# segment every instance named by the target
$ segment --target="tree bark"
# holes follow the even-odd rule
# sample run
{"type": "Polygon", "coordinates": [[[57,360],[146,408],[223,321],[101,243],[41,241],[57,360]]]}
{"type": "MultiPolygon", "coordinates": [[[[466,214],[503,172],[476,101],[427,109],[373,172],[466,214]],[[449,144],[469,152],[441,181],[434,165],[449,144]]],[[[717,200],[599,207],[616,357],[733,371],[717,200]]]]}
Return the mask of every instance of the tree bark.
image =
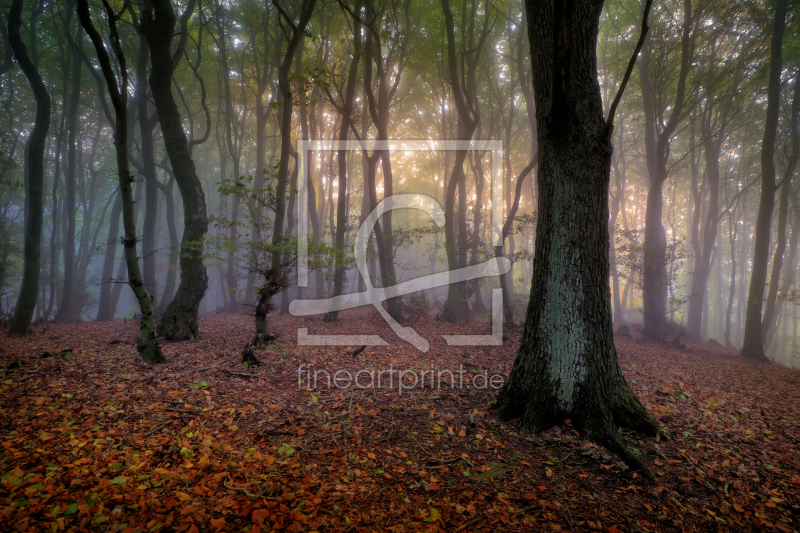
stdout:
{"type": "Polygon", "coordinates": [[[782,58],[782,42],[786,24],[787,0],[778,0],[776,4],[771,45],[767,108],[764,134],[761,153],[761,197],[754,235],[755,239],[752,271],[747,302],[744,337],[741,356],[755,360],[768,361],[764,350],[762,338],[762,312],[771,238],[771,223],[776,189],[774,156],[780,108],[780,101],[782,58]]]}
{"type": "MultiPolygon", "coordinates": [[[[32,317],[36,306],[41,266],[41,246],[43,217],[44,153],[50,121],[51,103],[49,95],[36,65],[30,58],[20,33],[23,0],[13,0],[8,19],[8,40],[16,60],[31,86],[36,102],[36,114],[34,126],[25,144],[24,171],[25,177],[25,231],[23,276],[20,290],[9,329],[9,336],[23,336],[30,330],[32,317]]],[[[36,58],[36,51],[32,48],[31,52],[36,58]]]]}
{"type": "Polygon", "coordinates": [[[614,344],[609,277],[608,199],[612,146],[606,132],[597,77],[596,43],[603,0],[543,1],[527,0],[527,10],[537,114],[539,158],[537,227],[533,279],[522,340],[516,361],[496,403],[498,417],[502,420],[518,418],[520,431],[539,432],[570,418],[574,426],[636,468],[645,468],[640,457],[628,447],[617,429],[620,425],[653,436],[660,429],[628,387],[620,369],[614,344]]]}
{"type": "Polygon", "coordinates": [[[205,196],[193,163],[179,113],[171,91],[173,62],[169,49],[177,19],[170,0],[148,0],[143,7],[140,24],[142,32],[146,37],[151,57],[151,68],[149,83],[161,126],[167,153],[182,197],[184,210],[184,228],[180,257],[181,279],[176,295],[167,307],[158,325],[158,334],[169,340],[186,340],[199,336],[198,323],[198,312],[200,303],[208,286],[208,278],[203,261],[203,242],[208,229],[205,196]]]}

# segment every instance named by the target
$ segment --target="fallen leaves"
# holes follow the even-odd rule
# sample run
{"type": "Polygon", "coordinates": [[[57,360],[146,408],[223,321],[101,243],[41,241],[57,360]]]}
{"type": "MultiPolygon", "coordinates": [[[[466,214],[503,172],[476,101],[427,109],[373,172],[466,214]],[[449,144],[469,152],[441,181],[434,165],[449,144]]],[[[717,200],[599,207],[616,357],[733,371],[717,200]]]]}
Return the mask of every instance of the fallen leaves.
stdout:
{"type": "MultiPolygon", "coordinates": [[[[7,347],[2,366],[10,369],[0,384],[0,522],[22,530],[155,530],[168,527],[181,533],[240,530],[330,531],[340,529],[418,532],[433,528],[475,531],[493,529],[627,531],[633,522],[642,531],[765,528],[794,531],[800,485],[795,434],[798,418],[792,398],[800,397],[794,371],[753,365],[721,350],[688,344],[698,354],[676,353],[663,346],[625,339],[622,367],[638,396],[674,437],[638,444],[636,435],[627,436],[649,456],[659,477],[659,486],[649,486],[603,449],[583,440],[569,423],[529,438],[491,419],[486,393],[467,389],[454,394],[419,389],[400,397],[392,392],[297,388],[296,368],[304,362],[319,368],[356,368],[349,352],[296,347],[292,338],[284,338],[261,357],[267,363],[255,371],[243,372],[236,357],[215,343],[213,331],[224,331],[229,343],[250,337],[248,316],[214,315],[201,320],[206,339],[163,346],[171,362],[155,369],[141,364],[135,353],[135,327],[111,323],[50,327],[59,339],[38,335],[7,347]],[[66,337],[74,348],[72,361],[58,355],[66,337]],[[111,345],[108,341],[126,336],[127,341],[111,345]],[[38,358],[44,350],[56,357],[38,358]]],[[[468,357],[473,365],[506,372],[514,358],[515,341],[490,349],[456,349],[432,342],[431,351],[441,368],[456,368],[468,357]]],[[[425,369],[430,362],[400,345],[361,358],[369,369],[397,364],[425,369]]],[[[274,322],[291,331],[297,318],[274,316],[274,322]]]]}

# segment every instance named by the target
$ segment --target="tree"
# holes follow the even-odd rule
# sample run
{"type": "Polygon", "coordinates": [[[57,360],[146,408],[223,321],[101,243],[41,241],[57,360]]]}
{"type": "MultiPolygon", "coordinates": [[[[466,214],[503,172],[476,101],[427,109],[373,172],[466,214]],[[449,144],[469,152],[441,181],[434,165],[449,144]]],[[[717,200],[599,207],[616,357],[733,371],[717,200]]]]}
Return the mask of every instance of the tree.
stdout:
{"type": "MultiPolygon", "coordinates": [[[[792,189],[792,178],[800,158],[800,70],[796,70],[795,74],[794,89],[789,126],[792,145],[792,152],[787,162],[781,187],[776,244],[768,293],[762,324],[762,338],[764,346],[768,348],[777,327],[775,318],[780,315],[782,305],[778,304],[778,294],[781,283],[781,274],[787,238],[786,233],[787,222],[789,214],[789,199],[792,189]]],[[[794,262],[790,260],[789,266],[789,273],[784,282],[782,292],[786,292],[790,289],[794,279],[794,262]]],[[[790,248],[796,250],[798,227],[792,233],[790,248]]],[[[790,251],[790,259],[794,254],[790,251]]]]}
{"type": "MultiPolygon", "coordinates": [[[[49,94],[36,65],[30,58],[20,33],[21,25],[22,0],[13,0],[8,19],[8,40],[16,60],[31,86],[36,102],[36,116],[34,126],[25,144],[25,235],[23,280],[9,331],[9,336],[22,336],[28,332],[36,305],[41,265],[41,247],[43,215],[44,162],[45,145],[50,124],[51,103],[49,94]]],[[[35,33],[35,29],[31,26],[31,32],[35,33]]],[[[35,42],[32,36],[31,43],[35,42]]]]}
{"type": "MultiPolygon", "coordinates": [[[[143,4],[139,29],[146,37],[151,59],[149,83],[161,127],[168,156],[182,197],[184,212],[184,232],[181,244],[180,265],[181,279],[177,292],[158,323],[158,334],[169,340],[185,340],[199,336],[197,320],[199,307],[208,285],[208,278],[203,261],[203,243],[208,227],[205,195],[194,165],[180,114],[172,94],[172,75],[175,62],[180,55],[171,56],[170,47],[176,23],[176,17],[171,0],[149,0],[143,4]]],[[[190,14],[194,3],[189,1],[187,10],[190,14]]]]}
{"type": "MultiPolygon", "coordinates": [[[[336,216],[336,227],[334,247],[337,251],[334,274],[333,296],[338,296],[342,294],[344,286],[345,270],[345,259],[344,255],[345,241],[347,202],[347,150],[339,150],[337,154],[338,172],[338,190],[336,216]]],[[[361,60],[362,36],[362,26],[359,18],[355,18],[353,25],[353,54],[348,67],[348,73],[345,92],[342,98],[341,120],[338,140],[343,141],[348,141],[352,120],[352,112],[357,82],[358,66],[361,60]]],[[[334,322],[338,320],[338,310],[327,313],[324,317],[325,321],[334,322]]],[[[363,2],[356,0],[355,5],[355,13],[361,13],[363,2]]],[[[283,123],[280,131],[284,133],[283,123]]]]}
{"type": "MultiPolygon", "coordinates": [[[[314,10],[316,0],[303,0],[299,9],[297,22],[280,4],[279,0],[272,1],[279,13],[282,28],[289,27],[284,31],[288,44],[278,70],[278,83],[282,98],[282,107],[280,119],[280,129],[281,141],[277,183],[275,189],[275,214],[270,257],[268,263],[260,268],[261,279],[262,283],[258,290],[258,300],[256,306],[256,320],[257,336],[267,337],[267,314],[270,309],[272,297],[286,286],[287,282],[282,276],[284,261],[283,257],[286,237],[284,233],[284,218],[286,214],[286,194],[289,178],[289,158],[292,157],[291,133],[293,98],[289,76],[296,50],[303,37],[314,10]]],[[[344,193],[340,188],[340,195],[344,193]]]]}
{"type": "MultiPolygon", "coordinates": [[[[655,75],[651,73],[650,44],[644,46],[640,68],[640,74],[645,122],[645,145],[647,168],[649,181],[643,249],[643,310],[645,335],[651,338],[661,340],[665,331],[666,313],[669,282],[666,233],[662,222],[663,206],[662,188],[668,176],[667,165],[670,153],[670,144],[679,123],[682,119],[686,102],[686,81],[691,66],[692,20],[692,0],[683,0],[683,22],[680,52],[680,66],[675,97],[667,121],[663,121],[664,110],[657,109],[654,95],[655,75]]],[[[668,66],[665,60],[662,65],[668,66]]]]}
{"type": "Polygon", "coordinates": [[[92,23],[88,4],[88,0],[78,0],[78,15],[82,25],[94,45],[112,103],[115,117],[115,136],[116,160],[119,183],[119,193],[122,199],[122,213],[124,230],[123,245],[128,272],[129,284],[137,299],[141,312],[140,329],[137,341],[137,351],[146,363],[162,363],[166,361],[155,338],[155,318],[152,300],[146,288],[140,270],[136,247],[137,240],[134,216],[134,203],[131,185],[135,181],[129,171],[128,150],[127,97],[128,91],[127,68],[116,27],[116,15],[108,2],[104,0],[112,44],[120,71],[121,84],[117,82],[103,39],[92,23]]]}
{"type": "Polygon", "coordinates": [[[632,466],[643,468],[642,460],[625,443],[617,429],[620,425],[653,437],[660,429],[626,383],[619,366],[613,337],[609,274],[608,198],[612,149],[611,139],[614,104],[607,124],[604,120],[597,74],[596,47],[602,0],[575,0],[567,10],[559,1],[526,1],[537,117],[539,158],[537,228],[532,284],[522,341],[508,380],[501,390],[496,403],[497,415],[502,421],[518,418],[521,432],[539,432],[569,417],[574,425],[592,439],[621,456],[632,466]]]}
{"type": "Polygon", "coordinates": [[[776,189],[774,156],[780,108],[781,75],[782,63],[782,42],[786,24],[787,0],[778,0],[775,7],[772,37],[771,41],[767,103],[767,110],[761,152],[761,196],[756,224],[753,263],[747,305],[744,338],[741,353],[743,357],[764,361],[768,361],[764,351],[762,333],[762,312],[771,238],[771,223],[776,189]]]}

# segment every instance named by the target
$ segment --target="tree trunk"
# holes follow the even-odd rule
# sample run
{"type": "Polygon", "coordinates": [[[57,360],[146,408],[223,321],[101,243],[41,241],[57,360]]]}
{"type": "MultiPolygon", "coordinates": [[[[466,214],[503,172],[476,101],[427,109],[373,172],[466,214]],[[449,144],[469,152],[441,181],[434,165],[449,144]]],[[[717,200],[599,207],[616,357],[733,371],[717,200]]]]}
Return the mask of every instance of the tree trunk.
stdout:
{"type": "Polygon", "coordinates": [[[91,23],[88,0],[78,0],[78,13],[82,26],[93,42],[104,75],[115,112],[116,128],[114,135],[117,169],[119,181],[119,193],[122,199],[122,213],[125,236],[123,240],[124,253],[129,273],[129,284],[138,301],[141,314],[139,335],[137,341],[137,351],[146,363],[150,364],[166,362],[155,336],[155,318],[152,301],[143,282],[139,266],[136,247],[137,240],[134,216],[134,204],[131,184],[135,182],[129,168],[127,134],[128,136],[127,113],[127,68],[121,48],[113,10],[107,7],[107,13],[113,46],[122,75],[122,83],[119,89],[102,37],[91,23]]]}
{"type": "Polygon", "coordinates": [[[96,320],[101,321],[114,319],[114,310],[111,309],[111,295],[113,284],[113,271],[115,263],[116,250],[118,239],[119,224],[122,208],[122,198],[118,191],[116,197],[111,213],[107,243],[103,266],[100,295],[96,320]]]}
{"type": "Polygon", "coordinates": [[[182,198],[184,210],[184,233],[182,238],[180,259],[181,279],[176,295],[167,307],[158,325],[159,335],[169,340],[185,340],[200,336],[197,322],[200,303],[208,286],[208,278],[203,261],[203,241],[208,229],[205,196],[192,159],[180,116],[171,91],[173,65],[170,47],[176,20],[171,0],[147,0],[142,11],[141,29],[147,39],[151,57],[151,68],[149,83],[158,114],[165,145],[182,198]]]}
{"type": "MultiPolygon", "coordinates": [[[[464,167],[467,151],[457,150],[453,168],[448,179],[445,194],[445,241],[448,269],[452,272],[463,266],[466,261],[466,203],[464,167]],[[455,201],[456,189],[459,189],[459,204],[458,219],[455,215],[455,201]],[[459,229],[458,242],[455,228],[457,223],[459,229]]],[[[449,0],[441,0],[444,15],[447,38],[447,74],[458,116],[458,140],[471,140],[477,126],[477,123],[469,107],[458,69],[459,57],[456,52],[454,22],[449,0]]],[[[468,316],[470,312],[465,282],[449,283],[445,308],[441,318],[448,322],[453,322],[468,316]]],[[[480,46],[468,55],[479,53],[480,46]]],[[[470,29],[474,31],[474,25],[470,25],[470,29]]],[[[462,36],[466,30],[462,27],[462,36]]],[[[484,17],[490,17],[487,12],[484,17]]]]}
{"type": "Polygon", "coordinates": [[[138,108],[140,136],[140,142],[145,188],[145,207],[142,234],[142,254],[143,278],[149,294],[157,300],[155,239],[158,202],[158,187],[156,171],[154,138],[155,122],[151,119],[149,111],[150,107],[147,97],[147,68],[149,60],[149,53],[145,36],[139,35],[139,53],[136,72],[136,90],[139,103],[138,108]]]}
{"type": "MultiPolygon", "coordinates": [[[[72,76],[70,97],[67,122],[68,133],[67,144],[67,170],[65,178],[66,190],[63,217],[63,246],[64,268],[63,293],[60,305],[56,315],[56,319],[63,322],[72,322],[74,318],[71,311],[75,277],[75,239],[76,209],[75,186],[77,169],[76,158],[77,152],[76,139],[78,127],[78,111],[80,99],[81,83],[81,70],[82,62],[79,56],[75,54],[72,66],[72,76]]],[[[83,39],[78,39],[78,46],[82,47],[83,39]]],[[[65,31],[71,31],[70,27],[65,31]]]]}
{"type": "MultiPolygon", "coordinates": [[[[32,317],[36,306],[41,264],[41,245],[43,218],[44,155],[50,120],[51,104],[49,94],[36,65],[30,58],[20,34],[23,0],[13,0],[8,19],[8,40],[16,60],[31,86],[36,102],[36,114],[34,126],[25,144],[24,170],[25,180],[25,230],[23,275],[20,291],[10,325],[9,336],[23,336],[30,330],[32,317]]],[[[36,52],[32,49],[32,54],[36,57],[36,52]]]]}
{"type": "MultiPolygon", "coordinates": [[[[781,285],[780,277],[786,245],[786,229],[789,212],[789,197],[792,191],[791,183],[793,175],[800,157],[800,125],[798,121],[798,113],[800,109],[800,69],[795,74],[794,90],[790,123],[792,152],[787,164],[782,182],[779,210],[776,247],[774,257],[767,300],[762,323],[762,337],[765,348],[768,348],[774,334],[776,327],[774,318],[780,315],[780,304],[778,304],[778,292],[781,285]]],[[[796,230],[792,236],[792,242],[796,242],[796,230]]],[[[790,264],[791,273],[793,277],[794,264],[790,264]]]]}
{"type": "Polygon", "coordinates": [[[574,426],[636,468],[645,468],[639,456],[629,449],[617,429],[620,425],[653,436],[660,429],[628,387],[619,367],[613,337],[609,274],[608,199],[612,146],[605,130],[595,54],[602,0],[574,0],[566,10],[559,1],[526,1],[537,112],[539,161],[537,226],[533,280],[521,345],[511,373],[497,400],[497,416],[502,420],[520,418],[518,429],[527,432],[539,432],[570,418],[574,426]]]}
{"type": "Polygon", "coordinates": [[[787,0],[778,0],[776,4],[771,49],[766,120],[761,153],[761,197],[754,235],[755,239],[751,278],[747,303],[744,337],[741,355],[748,358],[767,362],[762,339],[762,307],[766,281],[771,235],[771,223],[776,186],[774,157],[780,108],[780,101],[782,58],[782,41],[786,23],[787,0]]]}
{"type": "Polygon", "coordinates": [[[643,304],[644,334],[650,339],[663,340],[666,330],[666,316],[669,281],[667,271],[666,248],[666,235],[662,219],[663,206],[662,187],[668,176],[667,166],[671,139],[681,118],[685,102],[685,84],[691,64],[691,49],[692,9],[691,0],[683,0],[683,25],[681,49],[681,62],[675,100],[667,122],[659,134],[656,130],[657,117],[662,114],[656,109],[649,67],[650,56],[649,45],[643,47],[640,75],[642,86],[642,95],[645,118],[645,147],[649,181],[645,220],[645,233],[643,245],[643,304]]]}
{"type": "MultiPolygon", "coordinates": [[[[336,251],[334,276],[333,297],[342,295],[344,282],[344,247],[346,224],[347,176],[347,151],[340,149],[337,153],[338,173],[338,184],[336,216],[336,230],[334,242],[334,247],[336,251]]],[[[342,119],[339,134],[339,141],[347,141],[349,134],[358,70],[361,54],[361,42],[362,24],[356,19],[353,23],[353,54],[350,63],[343,104],[342,119]]],[[[338,320],[338,311],[331,311],[324,316],[324,322],[334,322],[338,320]]],[[[359,0],[355,1],[355,13],[360,13],[363,3],[359,0]]]]}

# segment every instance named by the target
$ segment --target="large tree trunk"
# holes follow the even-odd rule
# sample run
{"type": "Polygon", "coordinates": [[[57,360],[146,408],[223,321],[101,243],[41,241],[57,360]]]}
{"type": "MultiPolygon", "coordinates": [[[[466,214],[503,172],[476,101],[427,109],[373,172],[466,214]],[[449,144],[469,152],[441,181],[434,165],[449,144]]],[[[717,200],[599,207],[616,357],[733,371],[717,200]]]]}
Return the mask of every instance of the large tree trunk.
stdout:
{"type": "Polygon", "coordinates": [[[621,456],[634,467],[643,467],[640,457],[628,448],[617,429],[620,425],[654,436],[660,429],[628,387],[619,367],[613,337],[609,274],[608,198],[612,149],[603,118],[595,52],[602,0],[574,0],[566,10],[559,1],[526,1],[537,112],[539,157],[537,226],[533,280],[521,345],[511,373],[496,402],[497,414],[501,420],[520,418],[518,429],[527,432],[539,432],[568,419],[587,436],[621,456]]]}
{"type": "Polygon", "coordinates": [[[151,0],[146,2],[142,11],[141,29],[147,39],[151,57],[151,68],[149,83],[158,114],[165,145],[182,198],[184,210],[184,232],[181,244],[180,264],[181,280],[175,296],[166,309],[158,324],[158,334],[169,340],[185,340],[199,336],[198,325],[198,312],[200,303],[208,286],[208,278],[203,261],[203,241],[208,229],[205,196],[193,163],[179,113],[171,91],[173,64],[170,47],[176,20],[171,0],[151,0]]]}
{"type": "Polygon", "coordinates": [[[780,101],[782,58],[782,42],[786,22],[787,0],[777,0],[775,11],[771,50],[767,108],[764,134],[761,153],[761,197],[754,235],[755,239],[752,270],[747,304],[744,337],[741,355],[755,360],[768,361],[764,350],[762,338],[762,312],[771,238],[771,223],[776,189],[774,156],[780,108],[780,101]]]}
{"type": "Polygon", "coordinates": [[[114,135],[117,169],[119,181],[119,193],[122,199],[122,212],[124,231],[123,247],[129,274],[129,284],[137,299],[141,314],[139,335],[137,341],[137,351],[147,364],[166,362],[155,336],[155,318],[152,301],[143,282],[139,266],[136,245],[137,239],[134,215],[134,204],[131,184],[136,181],[129,171],[128,148],[127,137],[128,133],[127,116],[127,67],[122,53],[113,10],[107,6],[107,13],[113,46],[122,75],[122,85],[118,87],[104,41],[91,22],[88,0],[78,0],[78,13],[82,26],[93,42],[106,82],[108,90],[115,112],[116,128],[114,135]]]}
{"type": "Polygon", "coordinates": [[[9,329],[9,336],[23,336],[30,330],[32,317],[36,306],[41,266],[41,246],[43,214],[44,164],[44,153],[50,121],[51,104],[49,95],[37,67],[29,56],[20,34],[22,5],[23,0],[13,0],[8,19],[8,40],[16,60],[31,86],[36,102],[36,114],[34,126],[26,142],[24,162],[25,188],[25,231],[23,276],[20,290],[9,329]]]}

